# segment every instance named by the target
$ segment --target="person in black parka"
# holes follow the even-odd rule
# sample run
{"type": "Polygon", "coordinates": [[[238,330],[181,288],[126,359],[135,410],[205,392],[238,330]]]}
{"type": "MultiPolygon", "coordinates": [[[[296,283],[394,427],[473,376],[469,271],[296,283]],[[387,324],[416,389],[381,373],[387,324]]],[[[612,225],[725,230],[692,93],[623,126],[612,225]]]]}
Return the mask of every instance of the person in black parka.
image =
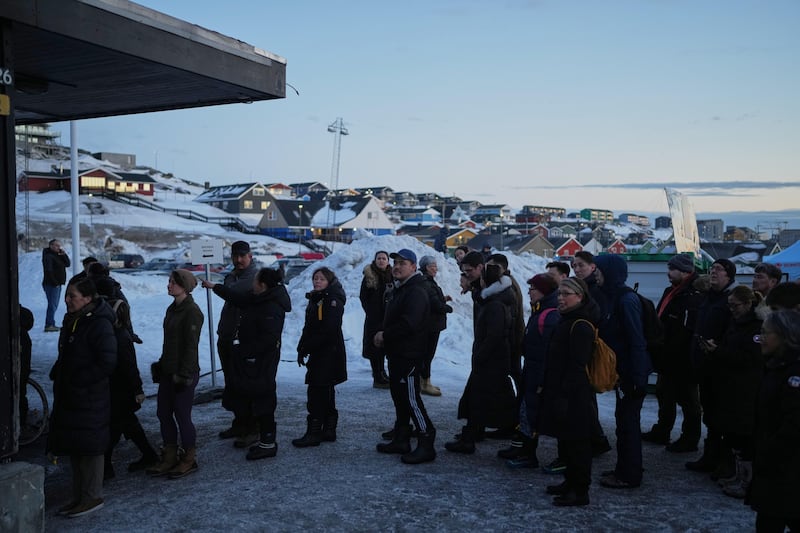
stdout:
{"type": "Polygon", "coordinates": [[[252,415],[258,420],[260,431],[260,441],[249,449],[246,459],[253,460],[275,456],[277,452],[275,413],[277,404],[276,377],[280,357],[281,341],[286,313],[291,311],[291,301],[283,282],[283,270],[262,267],[255,276],[252,291],[244,294],[222,285],[203,281],[204,287],[213,289],[214,293],[240,310],[236,328],[235,340],[229,362],[230,390],[230,400],[235,412],[245,412],[252,409],[252,415]]]}
{"type": "Polygon", "coordinates": [[[392,280],[391,269],[389,262],[389,253],[385,251],[377,251],[375,255],[373,261],[364,268],[362,281],[359,296],[361,304],[365,314],[364,329],[362,341],[362,354],[364,358],[370,360],[373,378],[373,387],[380,389],[389,389],[389,380],[384,368],[385,348],[376,346],[373,341],[375,334],[382,329],[386,304],[386,292],[391,289],[392,280]]]}
{"type": "Polygon", "coordinates": [[[343,287],[332,271],[326,267],[320,267],[312,273],[313,290],[305,295],[309,301],[306,311],[303,331],[297,347],[297,359],[298,365],[307,367],[305,382],[308,386],[308,397],[307,404],[308,412],[306,433],[301,437],[291,442],[296,447],[318,446],[323,440],[336,440],[331,438],[325,439],[324,428],[336,428],[338,421],[335,398],[335,386],[347,380],[346,361],[346,353],[342,330],[342,320],[346,299],[343,287]]]}
{"type": "Polygon", "coordinates": [[[68,455],[72,466],[73,492],[71,501],[59,510],[60,515],[77,516],[99,509],[103,505],[102,490],[104,455],[109,445],[111,404],[109,378],[117,363],[117,345],[113,325],[115,318],[112,309],[101,299],[97,298],[96,288],[92,280],[84,280],[67,287],[65,298],[67,309],[59,339],[59,355],[50,373],[53,384],[53,409],[50,419],[47,450],[54,455],[68,455]]]}
{"type": "Polygon", "coordinates": [[[597,416],[595,393],[589,381],[586,368],[593,354],[596,331],[592,323],[597,315],[596,304],[590,298],[587,285],[579,278],[569,278],[560,282],[558,290],[558,308],[561,319],[551,337],[547,354],[538,423],[539,433],[557,438],[559,457],[566,463],[565,478],[562,484],[547,486],[546,493],[555,495],[553,504],[559,506],[573,506],[589,504],[588,489],[591,482],[592,452],[591,439],[597,416]]]}
{"type": "Polygon", "coordinates": [[[791,531],[800,531],[800,507],[797,502],[800,492],[800,400],[800,313],[796,310],[779,310],[772,313],[765,319],[759,340],[766,363],[756,402],[755,449],[752,481],[745,501],[756,511],[756,532],[783,532],[787,525],[791,531]]]}
{"type": "Polygon", "coordinates": [[[112,459],[113,450],[123,435],[134,443],[142,454],[140,459],[128,465],[128,472],[140,471],[155,464],[158,459],[158,455],[148,440],[144,430],[136,415],[145,399],[137,363],[134,341],[129,329],[130,321],[130,309],[126,301],[116,297],[115,285],[109,277],[94,279],[99,295],[105,300],[115,313],[114,331],[117,343],[117,364],[110,378],[111,398],[110,443],[105,455],[104,480],[115,477],[112,459]]]}
{"type": "Polygon", "coordinates": [[[431,383],[431,365],[437,348],[440,335],[447,326],[447,314],[453,311],[452,307],[447,303],[453,299],[445,295],[435,279],[438,272],[438,266],[434,256],[423,256],[419,261],[419,270],[422,274],[425,282],[424,286],[428,294],[429,300],[430,317],[427,348],[420,374],[421,385],[420,392],[432,396],[441,396],[441,389],[431,383]]]}

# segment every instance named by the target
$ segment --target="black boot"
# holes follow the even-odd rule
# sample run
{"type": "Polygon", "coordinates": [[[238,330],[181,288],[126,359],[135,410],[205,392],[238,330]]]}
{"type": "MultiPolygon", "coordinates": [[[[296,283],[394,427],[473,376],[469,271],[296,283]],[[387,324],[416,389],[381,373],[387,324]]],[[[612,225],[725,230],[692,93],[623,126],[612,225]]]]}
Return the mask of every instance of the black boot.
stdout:
{"type": "Polygon", "coordinates": [[[128,471],[133,472],[140,471],[153,466],[158,463],[159,458],[158,454],[149,442],[141,425],[127,436],[135,444],[142,454],[142,457],[138,460],[133,462],[128,465],[128,471]]]}
{"type": "Polygon", "coordinates": [[[512,439],[508,448],[501,449],[497,453],[498,458],[505,459],[515,459],[523,454],[523,442],[524,434],[517,432],[512,439]]]}
{"type": "Polygon", "coordinates": [[[523,435],[521,438],[522,445],[518,456],[511,458],[506,461],[506,465],[510,468],[539,468],[539,463],[536,456],[536,452],[538,445],[538,436],[533,438],[523,435]]]}
{"type": "Polygon", "coordinates": [[[465,425],[458,439],[454,441],[446,442],[445,447],[448,451],[465,454],[473,454],[475,451],[475,438],[476,430],[468,425],[465,425]]]}
{"type": "Polygon", "coordinates": [[[313,418],[309,415],[307,418],[307,431],[302,437],[292,440],[292,444],[297,447],[303,448],[301,447],[319,446],[322,440],[322,420],[313,418]]]}
{"type": "Polygon", "coordinates": [[[435,429],[431,429],[426,433],[420,433],[418,437],[418,442],[417,447],[413,452],[407,453],[401,456],[401,461],[406,464],[419,464],[435,460],[436,454],[434,446],[435,436],[436,434],[435,429]]]}
{"type": "Polygon", "coordinates": [[[409,425],[397,425],[396,423],[393,433],[393,437],[390,443],[378,443],[376,446],[377,451],[381,453],[394,454],[408,454],[411,450],[410,442],[411,428],[409,425]]]}
{"type": "Polygon", "coordinates": [[[704,441],[704,448],[703,453],[699,459],[695,461],[686,462],[685,467],[690,470],[700,472],[711,472],[715,469],[719,462],[721,444],[721,440],[717,438],[706,438],[704,441]]]}
{"type": "Polygon", "coordinates": [[[246,457],[247,460],[255,460],[275,457],[277,453],[277,444],[274,430],[270,433],[262,433],[258,443],[250,447],[246,457]]]}
{"type": "Polygon", "coordinates": [[[390,386],[388,378],[384,369],[384,355],[378,355],[370,358],[370,360],[373,378],[373,388],[384,389],[389,389],[390,386]]]}
{"type": "Polygon", "coordinates": [[[641,433],[641,437],[643,441],[650,442],[656,444],[666,445],[670,443],[670,432],[663,430],[658,424],[654,424],[649,431],[641,433]]]}
{"type": "Polygon", "coordinates": [[[324,421],[322,435],[322,442],[335,442],[337,438],[337,433],[336,433],[338,422],[338,411],[334,409],[332,413],[328,414],[324,421]]]}

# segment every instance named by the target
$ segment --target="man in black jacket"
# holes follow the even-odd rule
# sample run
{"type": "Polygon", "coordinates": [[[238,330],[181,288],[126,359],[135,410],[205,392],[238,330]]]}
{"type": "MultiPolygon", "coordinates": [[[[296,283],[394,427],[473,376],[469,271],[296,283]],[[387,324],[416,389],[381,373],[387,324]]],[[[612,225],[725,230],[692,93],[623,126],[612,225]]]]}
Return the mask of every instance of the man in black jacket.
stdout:
{"type": "Polygon", "coordinates": [[[49,243],[47,248],[43,249],[42,257],[43,269],[43,279],[42,284],[47,300],[47,307],[44,332],[57,332],[61,329],[55,325],[55,315],[61,296],[61,287],[66,283],[66,269],[71,263],[69,258],[58,239],[52,239],[49,243]]]}
{"type": "Polygon", "coordinates": [[[665,445],[668,452],[678,453],[696,451],[701,431],[701,412],[697,380],[689,355],[692,347],[697,310],[703,296],[694,285],[697,277],[691,255],[679,254],[669,260],[667,274],[670,284],[664,291],[656,309],[664,329],[664,344],[651,355],[657,375],[656,394],[658,402],[658,419],[649,432],[642,433],[642,440],[665,445]],[[670,434],[676,419],[678,404],[684,414],[680,439],[670,444],[670,434]]]}
{"type": "Polygon", "coordinates": [[[436,431],[427,413],[420,394],[420,369],[426,353],[430,307],[422,273],[418,272],[416,254],[407,248],[389,255],[394,261],[392,270],[395,286],[386,309],[383,330],[376,333],[374,340],[377,346],[384,346],[387,355],[390,381],[390,390],[396,412],[396,418],[391,442],[377,444],[377,450],[382,453],[399,453],[403,462],[409,464],[417,464],[434,460],[436,456],[434,445],[436,431]],[[418,435],[418,447],[412,452],[410,448],[411,429],[409,419],[414,421],[418,435]]]}

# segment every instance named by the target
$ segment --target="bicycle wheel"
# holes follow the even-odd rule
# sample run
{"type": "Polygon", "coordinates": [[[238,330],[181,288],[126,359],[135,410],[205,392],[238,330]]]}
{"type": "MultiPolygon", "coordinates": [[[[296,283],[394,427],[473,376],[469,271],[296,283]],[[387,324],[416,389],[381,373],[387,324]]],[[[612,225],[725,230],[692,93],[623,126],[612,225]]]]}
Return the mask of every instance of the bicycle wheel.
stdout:
{"type": "MultiPolygon", "coordinates": [[[[21,427],[19,441],[20,446],[29,444],[37,440],[46,430],[49,417],[49,406],[46,394],[40,384],[33,379],[29,377],[26,388],[27,406],[27,412],[24,417],[20,419],[21,427]]],[[[24,404],[22,397],[20,402],[24,404]]]]}

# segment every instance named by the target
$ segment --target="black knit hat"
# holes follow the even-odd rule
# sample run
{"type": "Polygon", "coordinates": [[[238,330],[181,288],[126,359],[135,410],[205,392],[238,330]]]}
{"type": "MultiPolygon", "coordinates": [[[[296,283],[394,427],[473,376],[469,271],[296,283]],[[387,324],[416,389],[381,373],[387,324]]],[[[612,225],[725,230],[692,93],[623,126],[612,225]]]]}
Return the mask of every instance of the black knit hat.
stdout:
{"type": "Polygon", "coordinates": [[[680,254],[672,257],[668,262],[668,268],[680,271],[686,273],[690,273],[694,272],[695,268],[693,260],[689,255],[684,254],[680,254]]]}
{"type": "Polygon", "coordinates": [[[736,272],[736,267],[733,262],[727,259],[717,259],[712,263],[712,267],[714,264],[718,264],[724,268],[728,277],[732,282],[735,278],[736,272]]]}

